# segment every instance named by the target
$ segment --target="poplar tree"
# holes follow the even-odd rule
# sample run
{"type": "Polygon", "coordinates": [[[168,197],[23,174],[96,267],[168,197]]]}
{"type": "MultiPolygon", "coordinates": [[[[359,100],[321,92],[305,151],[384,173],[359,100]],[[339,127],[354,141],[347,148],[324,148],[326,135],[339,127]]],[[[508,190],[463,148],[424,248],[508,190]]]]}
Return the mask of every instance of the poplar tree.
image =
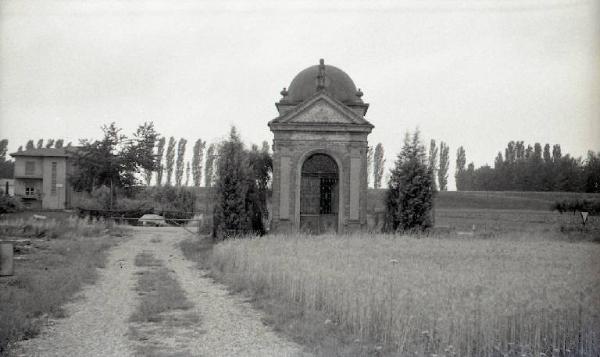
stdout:
{"type": "Polygon", "coordinates": [[[428,164],[432,171],[433,177],[433,183],[434,189],[437,189],[436,180],[435,181],[436,174],[438,170],[438,161],[437,163],[438,149],[436,143],[434,139],[431,139],[430,143],[428,160],[429,158],[428,164]]]}
{"type": "Polygon", "coordinates": [[[37,142],[37,149],[42,149],[43,147],[43,139],[39,139],[37,142]]]}
{"type": "Polygon", "coordinates": [[[170,187],[172,178],[174,165],[175,161],[175,146],[176,142],[174,137],[171,136],[168,143],[166,154],[166,174],[167,172],[166,181],[166,185],[170,187]]]}
{"type": "Polygon", "coordinates": [[[455,177],[457,190],[465,190],[464,183],[465,176],[466,154],[464,148],[461,145],[457,150],[456,164],[455,177]]]}
{"type": "Polygon", "coordinates": [[[371,186],[370,185],[371,178],[373,167],[373,148],[372,146],[368,146],[367,153],[367,170],[366,168],[367,174],[367,187],[371,186]]]}
{"type": "Polygon", "coordinates": [[[201,185],[203,167],[204,149],[207,143],[201,139],[197,139],[193,148],[192,168],[192,174],[193,182],[195,187],[200,187],[201,185]]]}
{"type": "Polygon", "coordinates": [[[161,137],[158,141],[157,148],[157,169],[156,182],[157,186],[161,186],[162,182],[163,171],[163,167],[162,162],[164,153],[165,145],[165,141],[166,143],[165,137],[161,137]]]}
{"type": "Polygon", "coordinates": [[[46,143],[46,146],[44,147],[48,148],[52,148],[52,147],[54,144],[54,139],[48,139],[46,143]]]}
{"type": "Polygon", "coordinates": [[[375,148],[374,153],[374,162],[373,166],[374,176],[374,188],[380,188],[384,170],[385,159],[384,158],[384,150],[382,144],[378,143],[375,148]]]}
{"type": "Polygon", "coordinates": [[[177,187],[181,186],[183,177],[185,163],[184,162],[184,158],[187,140],[183,138],[180,138],[178,145],[176,165],[175,176],[176,181],[176,185],[177,187]]]}
{"type": "Polygon", "coordinates": [[[440,191],[447,191],[449,163],[449,147],[443,140],[440,144],[440,151],[439,166],[437,174],[438,178],[439,188],[440,191]]]}
{"type": "Polygon", "coordinates": [[[212,187],[213,172],[215,159],[215,150],[216,148],[214,144],[210,144],[207,150],[206,156],[205,171],[205,187],[212,187]]]}
{"type": "Polygon", "coordinates": [[[185,184],[185,186],[189,186],[190,170],[190,163],[188,160],[186,163],[185,184]]]}
{"type": "Polygon", "coordinates": [[[55,143],[55,148],[63,148],[64,144],[64,140],[62,139],[57,139],[55,143]]]}

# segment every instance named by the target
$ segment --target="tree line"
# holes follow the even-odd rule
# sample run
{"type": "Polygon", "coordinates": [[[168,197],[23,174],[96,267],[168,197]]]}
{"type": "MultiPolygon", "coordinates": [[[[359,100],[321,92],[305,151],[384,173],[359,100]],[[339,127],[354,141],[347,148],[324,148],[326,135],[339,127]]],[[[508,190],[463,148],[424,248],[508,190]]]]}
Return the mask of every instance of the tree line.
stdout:
{"type": "Polygon", "coordinates": [[[543,147],[540,143],[525,146],[524,141],[510,141],[504,151],[504,155],[499,151],[496,157],[493,168],[486,164],[476,169],[472,162],[465,167],[466,161],[466,153],[462,146],[457,149],[456,170],[455,174],[457,190],[461,191],[465,190],[480,191],[488,190],[499,191],[561,191],[584,192],[600,192],[600,153],[589,151],[585,159],[573,157],[569,154],[563,155],[559,144],[551,145],[546,143],[543,147]]]}

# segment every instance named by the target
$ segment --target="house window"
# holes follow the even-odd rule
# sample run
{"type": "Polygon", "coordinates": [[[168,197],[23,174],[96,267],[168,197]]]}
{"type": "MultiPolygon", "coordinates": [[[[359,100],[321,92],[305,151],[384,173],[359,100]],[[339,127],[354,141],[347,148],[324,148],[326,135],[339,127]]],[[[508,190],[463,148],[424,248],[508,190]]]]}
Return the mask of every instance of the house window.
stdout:
{"type": "Polygon", "coordinates": [[[57,162],[52,162],[51,165],[51,193],[52,195],[56,195],[57,189],[57,162]]]}
{"type": "Polygon", "coordinates": [[[35,162],[33,161],[26,161],[25,166],[25,175],[34,175],[35,173],[35,162]]]}
{"type": "Polygon", "coordinates": [[[35,194],[35,190],[34,187],[25,187],[25,196],[33,196],[35,194]]]}

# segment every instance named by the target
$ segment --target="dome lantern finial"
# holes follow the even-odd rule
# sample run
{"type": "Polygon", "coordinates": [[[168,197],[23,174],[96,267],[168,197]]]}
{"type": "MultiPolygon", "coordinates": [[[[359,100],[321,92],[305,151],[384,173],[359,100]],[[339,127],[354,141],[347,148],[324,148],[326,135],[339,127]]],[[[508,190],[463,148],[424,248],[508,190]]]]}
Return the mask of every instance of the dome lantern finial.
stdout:
{"type": "Polygon", "coordinates": [[[280,93],[282,97],[281,101],[285,100],[288,95],[288,92],[285,86],[280,93]]]}
{"type": "Polygon", "coordinates": [[[360,100],[363,95],[363,93],[361,89],[359,88],[356,93],[356,95],[360,100]]]}
{"type": "Polygon", "coordinates": [[[325,89],[325,68],[324,59],[320,59],[319,63],[317,79],[317,91],[321,91],[325,89]]]}

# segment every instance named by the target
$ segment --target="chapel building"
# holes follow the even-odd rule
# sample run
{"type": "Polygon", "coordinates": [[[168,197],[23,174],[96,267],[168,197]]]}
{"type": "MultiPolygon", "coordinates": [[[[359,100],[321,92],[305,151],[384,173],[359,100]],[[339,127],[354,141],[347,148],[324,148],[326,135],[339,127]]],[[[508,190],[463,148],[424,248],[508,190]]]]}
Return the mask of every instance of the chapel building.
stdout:
{"type": "Polygon", "coordinates": [[[321,59],[320,64],[309,67],[297,74],[287,89],[281,90],[282,99],[275,104],[280,115],[267,124],[274,135],[273,148],[273,184],[271,232],[293,232],[298,231],[317,234],[328,233],[344,233],[367,229],[367,164],[368,136],[374,127],[365,118],[369,105],[362,101],[363,92],[357,88],[348,74],[336,67],[327,64],[321,59]]]}

